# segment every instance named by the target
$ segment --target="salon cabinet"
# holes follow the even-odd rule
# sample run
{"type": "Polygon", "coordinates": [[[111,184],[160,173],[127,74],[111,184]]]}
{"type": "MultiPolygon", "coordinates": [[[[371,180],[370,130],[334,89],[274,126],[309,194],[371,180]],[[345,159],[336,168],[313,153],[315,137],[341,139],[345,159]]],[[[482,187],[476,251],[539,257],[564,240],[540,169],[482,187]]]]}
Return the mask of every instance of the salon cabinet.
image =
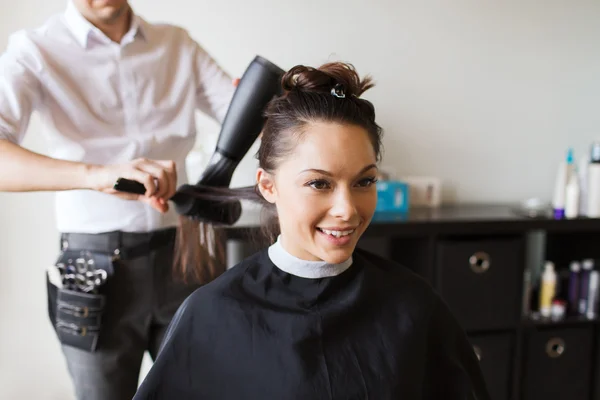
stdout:
{"type": "MultiPolygon", "coordinates": [[[[600,324],[597,320],[580,317],[567,317],[559,321],[546,321],[532,318],[528,308],[536,301],[525,301],[525,271],[531,275],[533,284],[537,281],[543,262],[550,259],[563,273],[570,261],[593,258],[600,267],[600,219],[555,220],[550,218],[530,218],[520,215],[509,205],[465,205],[426,209],[415,209],[406,214],[376,214],[372,223],[359,242],[359,246],[404,265],[426,279],[442,297],[465,330],[479,361],[493,400],[550,400],[555,399],[600,400],[600,324]]],[[[232,265],[257,250],[260,244],[250,238],[259,235],[258,215],[246,211],[236,226],[226,229],[228,240],[228,264],[232,265]]]]}
{"type": "Polygon", "coordinates": [[[525,336],[525,350],[523,356],[523,400],[546,399],[550,400],[569,399],[590,399],[590,393],[592,362],[592,350],[594,346],[594,330],[591,326],[581,326],[553,327],[536,327],[525,336]]]}
{"type": "Polygon", "coordinates": [[[472,237],[465,239],[460,238],[442,239],[436,244],[436,257],[435,270],[438,276],[437,285],[442,296],[465,330],[515,328],[519,322],[520,294],[521,286],[518,279],[522,276],[522,263],[523,255],[522,240],[517,236],[483,238],[472,237]]]}
{"type": "Polygon", "coordinates": [[[493,399],[509,399],[510,380],[513,349],[515,342],[513,332],[503,332],[501,333],[496,333],[478,334],[470,335],[469,339],[479,360],[483,374],[493,399]]]}

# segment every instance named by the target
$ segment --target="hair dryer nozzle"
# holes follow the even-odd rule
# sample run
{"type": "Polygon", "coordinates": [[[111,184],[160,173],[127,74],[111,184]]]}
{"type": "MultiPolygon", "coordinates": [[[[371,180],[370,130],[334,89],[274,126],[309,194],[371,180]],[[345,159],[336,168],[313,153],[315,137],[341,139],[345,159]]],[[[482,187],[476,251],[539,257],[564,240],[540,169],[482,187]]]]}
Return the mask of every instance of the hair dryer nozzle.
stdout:
{"type": "Polygon", "coordinates": [[[274,64],[262,57],[256,56],[246,69],[239,83],[225,117],[217,144],[217,151],[226,156],[238,162],[244,157],[262,130],[265,121],[264,114],[267,105],[273,98],[281,93],[281,78],[285,72],[274,64]]]}

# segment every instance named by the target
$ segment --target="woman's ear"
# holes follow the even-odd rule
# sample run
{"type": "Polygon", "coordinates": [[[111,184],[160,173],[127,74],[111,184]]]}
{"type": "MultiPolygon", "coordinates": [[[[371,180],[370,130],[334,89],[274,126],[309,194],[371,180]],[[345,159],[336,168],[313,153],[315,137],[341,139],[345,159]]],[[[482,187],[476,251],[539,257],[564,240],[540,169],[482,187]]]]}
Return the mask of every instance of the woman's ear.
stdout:
{"type": "Polygon", "coordinates": [[[259,167],[256,174],[256,180],[258,188],[263,197],[270,203],[275,203],[277,195],[276,187],[275,186],[274,177],[263,169],[259,167]]]}

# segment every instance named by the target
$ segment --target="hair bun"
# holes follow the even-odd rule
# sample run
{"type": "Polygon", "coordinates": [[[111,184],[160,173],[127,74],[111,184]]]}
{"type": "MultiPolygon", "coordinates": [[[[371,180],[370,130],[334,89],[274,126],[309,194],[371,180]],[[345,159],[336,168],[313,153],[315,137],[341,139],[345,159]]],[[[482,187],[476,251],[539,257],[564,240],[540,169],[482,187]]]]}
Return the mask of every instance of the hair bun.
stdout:
{"type": "Polygon", "coordinates": [[[368,76],[361,80],[353,65],[340,62],[327,63],[318,68],[315,68],[302,65],[297,65],[284,74],[282,81],[282,86],[285,92],[296,91],[326,93],[337,93],[338,97],[349,96],[359,96],[374,85],[370,77],[368,76]]]}

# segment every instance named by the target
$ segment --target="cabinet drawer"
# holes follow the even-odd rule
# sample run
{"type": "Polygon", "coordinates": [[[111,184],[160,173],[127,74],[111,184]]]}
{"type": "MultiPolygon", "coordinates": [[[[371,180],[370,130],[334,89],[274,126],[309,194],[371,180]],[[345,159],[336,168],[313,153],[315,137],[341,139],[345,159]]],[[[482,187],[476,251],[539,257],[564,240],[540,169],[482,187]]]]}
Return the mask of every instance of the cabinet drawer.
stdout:
{"type": "Polygon", "coordinates": [[[588,400],[590,395],[591,374],[593,351],[593,327],[571,327],[573,328],[546,329],[532,332],[527,336],[525,355],[523,389],[523,400],[532,400],[543,399],[548,400],[577,399],[588,400]]]}
{"type": "Polygon", "coordinates": [[[442,296],[464,329],[468,330],[489,329],[508,329],[516,326],[519,320],[521,301],[522,275],[524,259],[524,243],[522,237],[512,238],[513,237],[475,240],[446,240],[438,243],[436,256],[440,290],[442,296]]]}
{"type": "Polygon", "coordinates": [[[480,361],[480,365],[492,400],[509,400],[510,396],[510,379],[512,367],[513,355],[513,335],[509,333],[501,334],[471,335],[469,339],[480,361]]]}

